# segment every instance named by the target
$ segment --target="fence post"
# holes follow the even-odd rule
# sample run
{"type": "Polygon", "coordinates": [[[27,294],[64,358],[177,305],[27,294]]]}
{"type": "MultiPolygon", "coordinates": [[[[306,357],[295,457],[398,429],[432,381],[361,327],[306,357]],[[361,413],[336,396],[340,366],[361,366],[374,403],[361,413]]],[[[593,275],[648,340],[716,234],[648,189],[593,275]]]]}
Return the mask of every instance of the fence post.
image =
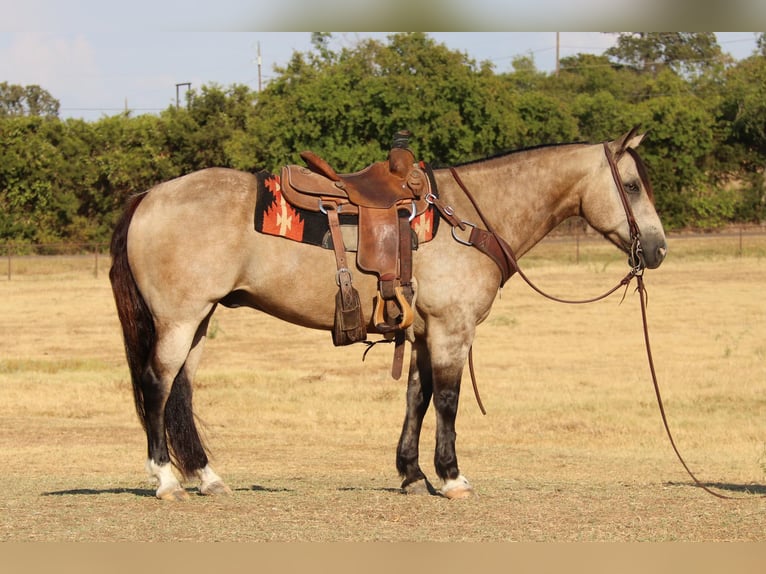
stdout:
{"type": "Polygon", "coordinates": [[[580,259],[580,230],[578,226],[577,228],[575,228],[576,250],[576,264],[579,265],[580,259]]]}
{"type": "Polygon", "coordinates": [[[12,250],[10,245],[6,245],[7,251],[7,277],[10,282],[11,279],[11,267],[12,255],[11,257],[12,250]]]}
{"type": "Polygon", "coordinates": [[[743,255],[743,229],[740,225],[739,232],[739,242],[738,257],[742,257],[743,255]]]}

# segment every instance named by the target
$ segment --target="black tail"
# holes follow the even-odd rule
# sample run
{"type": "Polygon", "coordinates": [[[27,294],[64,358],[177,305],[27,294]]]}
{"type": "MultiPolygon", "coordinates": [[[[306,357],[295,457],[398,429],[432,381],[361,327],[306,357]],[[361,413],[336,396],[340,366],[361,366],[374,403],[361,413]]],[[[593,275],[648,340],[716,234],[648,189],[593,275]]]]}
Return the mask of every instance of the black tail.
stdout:
{"type": "Polygon", "coordinates": [[[110,248],[112,263],[109,276],[120,322],[122,326],[125,350],[130,371],[136,410],[143,427],[146,431],[146,418],[142,385],[142,378],[147,366],[156,338],[154,322],[143,298],[138,289],[128,263],[127,250],[127,235],[134,212],[147,194],[140,194],[130,199],[113,233],[110,248]]]}
{"type": "MultiPolygon", "coordinates": [[[[122,326],[125,350],[131,377],[136,412],[145,431],[147,430],[147,416],[144,397],[144,377],[153,377],[148,367],[156,341],[156,333],[153,318],[138,288],[128,262],[127,251],[127,235],[134,213],[146,194],[140,194],[130,199],[113,233],[110,249],[112,264],[109,275],[119,318],[122,326]]],[[[174,464],[188,477],[196,470],[204,467],[208,463],[207,452],[196,426],[192,406],[192,391],[191,382],[182,368],[174,380],[165,408],[165,427],[174,464]]]]}

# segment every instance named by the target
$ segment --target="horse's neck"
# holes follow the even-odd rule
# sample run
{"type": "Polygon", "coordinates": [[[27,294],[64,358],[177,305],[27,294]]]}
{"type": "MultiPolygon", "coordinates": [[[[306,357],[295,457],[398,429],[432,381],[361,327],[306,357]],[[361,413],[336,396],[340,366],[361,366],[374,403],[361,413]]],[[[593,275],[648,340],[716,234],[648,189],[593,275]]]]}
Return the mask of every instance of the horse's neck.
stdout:
{"type": "MultiPolygon", "coordinates": [[[[476,201],[480,210],[499,234],[507,241],[519,258],[564,220],[580,213],[580,183],[586,175],[588,162],[576,158],[578,151],[586,146],[561,146],[513,153],[507,156],[465,165],[458,168],[459,175],[476,201]]],[[[449,200],[461,206],[457,215],[465,217],[462,209],[472,210],[448,170],[444,170],[440,183],[449,189],[449,200]]],[[[471,223],[481,224],[480,220],[471,223]]]]}

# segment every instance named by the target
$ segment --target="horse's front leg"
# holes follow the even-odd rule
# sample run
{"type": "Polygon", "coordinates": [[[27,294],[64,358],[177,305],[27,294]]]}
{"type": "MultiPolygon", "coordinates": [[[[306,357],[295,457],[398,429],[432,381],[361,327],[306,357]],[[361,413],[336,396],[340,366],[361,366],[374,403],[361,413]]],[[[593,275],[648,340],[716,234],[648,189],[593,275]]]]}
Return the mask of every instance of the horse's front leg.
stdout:
{"type": "Polygon", "coordinates": [[[460,473],[455,445],[456,439],[455,423],[458,409],[462,373],[470,347],[471,332],[461,339],[455,332],[447,331],[444,337],[430,337],[429,346],[431,356],[433,383],[433,402],[436,413],[436,441],[434,463],[437,474],[442,481],[441,495],[451,499],[473,496],[473,490],[467,479],[460,473]]]}
{"type": "Polygon", "coordinates": [[[403,479],[401,487],[404,492],[410,494],[434,494],[435,491],[428,481],[419,464],[419,443],[423,420],[429,406],[433,391],[430,355],[424,341],[418,339],[413,344],[408,380],[405,418],[397,450],[396,467],[403,479]]]}

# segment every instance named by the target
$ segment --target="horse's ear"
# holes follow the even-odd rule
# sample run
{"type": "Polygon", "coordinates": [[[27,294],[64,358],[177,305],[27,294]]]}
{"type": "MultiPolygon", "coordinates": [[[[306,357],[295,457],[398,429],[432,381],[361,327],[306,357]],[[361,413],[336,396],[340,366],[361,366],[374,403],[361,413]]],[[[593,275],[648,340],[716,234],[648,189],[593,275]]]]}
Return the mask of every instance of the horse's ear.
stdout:
{"type": "Polygon", "coordinates": [[[640,126],[636,125],[628,132],[621,137],[613,141],[610,145],[612,152],[616,159],[622,156],[628,148],[637,148],[647,133],[638,133],[640,126]]]}

